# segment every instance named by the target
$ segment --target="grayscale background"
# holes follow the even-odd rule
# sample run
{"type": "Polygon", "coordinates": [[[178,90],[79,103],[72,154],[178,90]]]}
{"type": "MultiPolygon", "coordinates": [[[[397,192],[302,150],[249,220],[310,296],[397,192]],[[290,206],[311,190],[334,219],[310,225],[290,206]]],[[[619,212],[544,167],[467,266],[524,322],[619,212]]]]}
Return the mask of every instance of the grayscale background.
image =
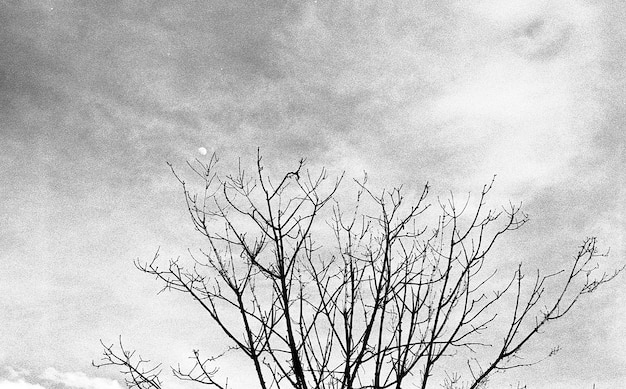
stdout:
{"type": "MultiPolygon", "coordinates": [[[[100,339],[114,343],[119,334],[143,355],[170,364],[185,360],[195,347],[209,351],[223,348],[222,340],[184,295],[157,294],[160,284],[135,270],[132,259],[151,259],[158,247],[166,260],[202,245],[186,214],[182,194],[165,161],[184,170],[185,161],[217,153],[226,172],[238,162],[252,163],[258,146],[269,166],[286,169],[305,156],[312,168],[325,166],[354,178],[367,171],[371,182],[382,187],[403,184],[411,192],[428,181],[436,194],[476,192],[497,173],[491,205],[523,201],[531,223],[503,240],[501,252],[530,266],[552,269],[570,259],[585,236],[598,236],[601,247],[612,249],[608,269],[626,263],[625,244],[626,2],[616,0],[446,1],[275,1],[271,0],[141,1],[0,1],[0,389],[72,388],[119,389],[123,384],[117,371],[92,368],[91,361],[101,355],[100,339]]],[[[494,377],[492,388],[511,388],[520,382],[537,389],[614,388],[626,386],[626,279],[623,275],[578,305],[569,317],[549,327],[526,352],[529,361],[560,344],[562,352],[542,363],[494,377]]],[[[166,389],[184,389],[186,384],[171,380],[165,382],[166,389]]],[[[246,376],[232,378],[246,388],[246,376]]],[[[237,368],[225,366],[224,374],[237,368]]]]}

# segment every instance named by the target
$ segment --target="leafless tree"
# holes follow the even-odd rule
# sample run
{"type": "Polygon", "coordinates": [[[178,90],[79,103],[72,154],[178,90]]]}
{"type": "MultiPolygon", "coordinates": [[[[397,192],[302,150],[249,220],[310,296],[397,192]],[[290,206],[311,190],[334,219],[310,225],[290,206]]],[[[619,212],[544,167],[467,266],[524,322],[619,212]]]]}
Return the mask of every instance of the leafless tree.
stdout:
{"type": "MultiPolygon", "coordinates": [[[[171,259],[164,267],[156,254],[151,263],[135,262],[138,269],[161,280],[164,290],[180,291],[195,300],[214,325],[229,339],[228,349],[245,354],[261,388],[397,388],[408,387],[483,388],[494,373],[534,363],[519,358],[522,350],[547,324],[566,315],[582,296],[611,280],[622,270],[608,273],[599,270],[598,260],[606,255],[597,251],[595,238],[585,239],[567,268],[546,274],[537,271],[526,276],[520,263],[508,275],[499,273],[489,253],[504,234],[522,227],[528,219],[518,205],[509,204],[498,211],[485,207],[492,184],[484,186],[474,207],[469,200],[459,206],[452,196],[433,207],[427,203],[428,185],[412,200],[406,198],[402,188],[375,192],[365,179],[356,182],[356,200],[347,207],[335,195],[342,179],[329,180],[325,169],[315,175],[305,168],[304,161],[277,180],[269,178],[258,155],[255,174],[249,177],[241,167],[234,175],[220,176],[216,173],[217,158],[188,164],[195,178],[200,180],[201,190],[197,193],[171,168],[180,183],[194,227],[206,240],[206,248],[191,255],[195,264],[190,267],[171,259]],[[324,226],[334,233],[334,243],[322,245],[316,241],[324,226]],[[435,224],[426,223],[429,208],[438,209],[435,224]],[[446,367],[454,360],[458,368],[450,373],[446,367]]],[[[95,365],[120,365],[131,388],[161,387],[154,365],[143,368],[144,360],[134,361],[120,343],[121,351],[105,346],[103,362],[95,365]]],[[[207,358],[194,349],[191,368],[173,367],[174,376],[218,388],[229,388],[228,381],[216,369],[220,356],[207,358]]]]}

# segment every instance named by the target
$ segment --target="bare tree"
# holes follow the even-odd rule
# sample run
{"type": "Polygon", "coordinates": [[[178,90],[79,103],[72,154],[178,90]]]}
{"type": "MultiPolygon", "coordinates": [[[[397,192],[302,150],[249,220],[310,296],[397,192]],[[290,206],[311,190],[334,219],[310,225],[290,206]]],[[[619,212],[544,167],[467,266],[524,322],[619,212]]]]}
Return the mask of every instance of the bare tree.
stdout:
{"type": "MultiPolygon", "coordinates": [[[[192,298],[230,342],[227,348],[247,355],[261,388],[397,388],[408,387],[483,388],[494,373],[530,364],[519,358],[523,348],[545,325],[566,315],[581,297],[614,278],[620,272],[601,273],[597,260],[606,255],[597,251],[595,238],[585,239],[567,268],[547,274],[537,271],[528,277],[520,264],[508,275],[500,275],[488,256],[500,237],[523,226],[529,220],[518,205],[510,204],[498,211],[486,208],[486,198],[493,185],[484,186],[474,207],[467,201],[460,207],[453,198],[439,202],[436,222],[429,227],[426,221],[428,185],[412,200],[407,200],[401,188],[374,193],[366,179],[357,182],[356,199],[347,210],[335,197],[342,179],[328,180],[325,169],[314,176],[301,160],[296,169],[273,181],[265,172],[261,157],[257,156],[256,175],[250,176],[240,167],[236,174],[222,177],[216,173],[217,158],[188,165],[202,186],[198,194],[172,169],[182,188],[194,228],[205,238],[206,248],[192,255],[195,266],[185,266],[178,260],[170,260],[164,267],[156,255],[150,263],[135,262],[138,269],[163,281],[163,289],[180,291],[192,298]],[[315,240],[324,227],[330,227],[336,241],[323,246],[315,240]],[[445,368],[452,360],[458,368],[451,373],[445,368]]],[[[130,387],[161,387],[154,366],[143,368],[144,360],[132,362],[132,354],[124,350],[120,342],[121,352],[106,346],[102,365],[121,365],[130,387]]],[[[191,368],[173,367],[174,376],[218,388],[229,388],[227,378],[219,376],[216,367],[220,356],[207,358],[194,349],[191,368]]]]}

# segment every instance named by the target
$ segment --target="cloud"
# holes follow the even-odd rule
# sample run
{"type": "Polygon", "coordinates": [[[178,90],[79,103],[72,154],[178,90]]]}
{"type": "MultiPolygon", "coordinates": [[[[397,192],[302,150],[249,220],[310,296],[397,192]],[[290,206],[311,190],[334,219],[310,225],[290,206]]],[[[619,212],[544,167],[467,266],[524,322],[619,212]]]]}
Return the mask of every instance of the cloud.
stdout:
{"type": "Polygon", "coordinates": [[[9,366],[5,366],[4,369],[8,376],[0,378],[0,389],[45,389],[52,386],[46,384],[51,383],[53,387],[61,387],[87,389],[122,389],[122,385],[117,381],[100,377],[91,377],[81,372],[61,372],[52,367],[46,368],[42,374],[38,377],[29,378],[31,375],[30,371],[20,368],[16,368],[9,366]]]}
{"type": "Polygon", "coordinates": [[[81,372],[62,372],[58,371],[52,367],[46,368],[41,377],[42,379],[65,385],[65,386],[73,388],[90,389],[122,389],[122,386],[117,381],[99,377],[90,377],[81,372]]]}
{"type": "Polygon", "coordinates": [[[36,383],[31,383],[26,381],[25,378],[31,374],[28,370],[20,368],[16,368],[9,366],[5,366],[4,369],[9,377],[4,378],[0,378],[0,389],[45,389],[44,387],[36,383]]]}
{"type": "Polygon", "coordinates": [[[31,383],[27,382],[22,379],[19,379],[15,381],[11,381],[6,379],[0,379],[0,389],[46,389],[46,388],[38,384],[31,383]]]}
{"type": "MultiPolygon", "coordinates": [[[[605,1],[531,0],[514,4],[492,0],[428,2],[343,2],[334,0],[283,5],[276,1],[217,0],[205,7],[186,1],[144,7],[138,2],[68,2],[51,7],[43,2],[6,2],[0,16],[0,100],[0,126],[3,130],[0,180],[6,189],[0,197],[8,212],[0,231],[1,240],[8,243],[0,304],[8,306],[8,333],[21,335],[0,337],[0,354],[23,356],[36,349],[42,366],[51,366],[59,355],[68,355],[73,366],[98,354],[98,337],[143,331],[147,315],[163,316],[151,303],[156,285],[128,269],[129,257],[146,258],[158,244],[175,248],[196,246],[181,224],[187,225],[176,183],[164,163],[165,159],[180,167],[198,155],[198,146],[217,151],[223,163],[253,158],[258,145],[269,163],[288,167],[301,156],[357,177],[366,169],[376,185],[431,181],[434,188],[462,193],[478,188],[497,172],[496,188],[515,188],[490,204],[525,199],[537,230],[542,223],[561,226],[561,235],[577,237],[597,221],[616,243],[623,242],[623,163],[624,85],[624,4],[605,1]],[[34,285],[30,293],[18,293],[22,284],[34,285]],[[23,324],[32,322],[48,323],[38,329],[23,324]]],[[[92,378],[54,370],[47,373],[64,382],[87,382],[92,378]]],[[[159,327],[163,339],[171,340],[181,332],[177,325],[159,327]]],[[[27,378],[17,371],[6,379],[17,384],[27,378]]],[[[553,233],[546,228],[538,240],[548,242],[553,233]]],[[[64,386],[49,379],[42,385],[64,386]]]]}
{"type": "Polygon", "coordinates": [[[10,366],[6,366],[5,369],[7,371],[9,379],[14,380],[22,378],[26,376],[30,375],[30,372],[28,370],[20,368],[14,368],[10,366]]]}
{"type": "MultiPolygon", "coordinates": [[[[42,374],[37,377],[29,378],[31,374],[29,370],[9,366],[5,366],[4,369],[6,377],[0,377],[0,389],[38,389],[61,388],[96,389],[123,389],[124,387],[118,381],[100,377],[91,377],[82,372],[62,372],[57,370],[53,367],[49,367],[44,370],[42,374]]],[[[183,389],[188,388],[181,381],[172,377],[162,377],[163,383],[163,387],[169,389],[183,389]]]]}

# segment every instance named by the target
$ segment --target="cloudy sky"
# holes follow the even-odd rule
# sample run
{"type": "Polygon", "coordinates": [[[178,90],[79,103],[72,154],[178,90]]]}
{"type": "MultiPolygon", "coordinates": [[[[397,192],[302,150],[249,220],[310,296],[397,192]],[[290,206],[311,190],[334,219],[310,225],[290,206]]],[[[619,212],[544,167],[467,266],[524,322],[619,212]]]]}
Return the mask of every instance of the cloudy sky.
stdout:
{"type": "MultiPolygon", "coordinates": [[[[625,198],[626,48],[626,3],[616,0],[532,0],[524,2],[480,1],[341,1],[327,0],[93,1],[0,1],[0,324],[0,388],[59,388],[120,389],[121,377],[114,371],[92,369],[91,360],[100,357],[99,338],[112,343],[119,334],[143,354],[170,364],[188,357],[193,348],[218,349],[221,344],[183,295],[156,294],[160,285],[134,270],[132,259],[150,259],[159,246],[165,259],[201,245],[188,221],[180,193],[165,161],[182,168],[187,160],[201,157],[199,146],[218,153],[226,169],[240,157],[249,162],[259,146],[268,164],[280,169],[305,156],[313,166],[326,165],[355,177],[365,170],[380,185],[404,184],[411,190],[429,180],[436,193],[475,191],[497,173],[494,203],[523,200],[532,221],[506,246],[511,254],[539,266],[565,262],[585,236],[598,235],[602,247],[611,248],[611,267],[625,262],[625,198]]],[[[626,383],[626,280],[623,276],[582,303],[569,319],[547,330],[537,348],[560,344],[563,352],[543,364],[498,378],[503,388],[523,381],[533,388],[613,388],[626,383]]]]}

